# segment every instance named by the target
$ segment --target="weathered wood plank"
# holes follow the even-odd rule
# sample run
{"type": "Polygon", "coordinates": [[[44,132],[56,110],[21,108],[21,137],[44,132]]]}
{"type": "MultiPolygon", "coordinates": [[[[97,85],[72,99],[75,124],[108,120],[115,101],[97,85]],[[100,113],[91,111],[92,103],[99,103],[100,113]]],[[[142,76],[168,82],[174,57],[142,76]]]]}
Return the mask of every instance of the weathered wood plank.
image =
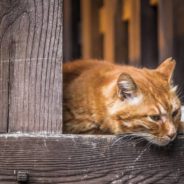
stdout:
{"type": "Polygon", "coordinates": [[[176,142],[172,146],[165,148],[147,147],[144,143],[138,144],[134,141],[127,141],[127,139],[119,139],[114,136],[73,136],[68,135],[51,137],[16,137],[17,135],[12,136],[14,137],[0,137],[1,152],[0,153],[0,183],[7,184],[12,183],[16,183],[16,178],[15,173],[20,170],[28,170],[30,177],[30,183],[45,183],[49,184],[64,183],[85,183],[94,184],[98,183],[103,184],[111,183],[116,184],[120,183],[145,184],[177,183],[182,184],[184,179],[184,161],[183,157],[184,153],[184,136],[180,136],[176,142]]]}
{"type": "Polygon", "coordinates": [[[7,118],[9,122],[8,131],[13,132],[17,131],[30,132],[40,131],[57,132],[61,132],[62,127],[61,112],[62,112],[61,99],[62,88],[61,81],[61,73],[62,49],[62,0],[34,0],[21,0],[19,1],[1,1],[0,6],[1,11],[0,16],[0,38],[1,50],[0,49],[1,58],[0,81],[1,119],[0,131],[7,130],[7,118]]]}
{"type": "MultiPolygon", "coordinates": [[[[26,2],[22,1],[9,1],[4,0],[0,1],[0,54],[0,105],[0,132],[6,132],[8,127],[9,113],[9,109],[8,111],[10,99],[9,98],[9,91],[11,87],[9,82],[10,74],[12,67],[14,64],[15,50],[14,48],[16,44],[15,43],[16,39],[13,38],[13,34],[14,30],[16,32],[15,23],[16,20],[20,20],[20,16],[25,14],[24,13],[26,5],[26,2]],[[15,29],[12,28],[14,27],[15,29]]],[[[16,26],[17,27],[19,27],[19,25],[16,26]]]]}

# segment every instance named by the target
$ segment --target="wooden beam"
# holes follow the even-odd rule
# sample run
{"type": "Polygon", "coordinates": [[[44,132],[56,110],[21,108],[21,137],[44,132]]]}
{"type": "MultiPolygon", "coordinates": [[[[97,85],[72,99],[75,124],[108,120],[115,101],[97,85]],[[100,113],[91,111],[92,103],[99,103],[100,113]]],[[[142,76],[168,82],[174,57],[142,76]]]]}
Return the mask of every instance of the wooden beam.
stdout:
{"type": "Polygon", "coordinates": [[[27,135],[27,137],[20,137],[16,134],[8,136],[1,136],[0,139],[1,150],[0,159],[0,183],[7,184],[16,183],[16,173],[19,171],[28,171],[29,177],[29,183],[41,184],[42,183],[56,184],[61,183],[75,184],[88,183],[90,184],[95,183],[146,183],[172,183],[183,184],[184,176],[184,160],[183,156],[184,152],[184,136],[180,136],[176,142],[169,147],[163,148],[150,147],[145,143],[139,144],[135,141],[131,141],[113,136],[87,136],[67,135],[51,137],[36,137],[27,135]]]}
{"type": "Polygon", "coordinates": [[[3,88],[4,92],[0,91],[1,95],[1,106],[7,109],[2,112],[4,114],[0,124],[4,124],[5,117],[9,124],[8,131],[13,132],[19,131],[28,132],[48,131],[49,132],[61,132],[62,128],[62,92],[61,73],[62,51],[62,0],[28,1],[21,0],[19,1],[4,1],[0,3],[0,9],[3,9],[0,33],[1,55],[1,61],[8,61],[1,64],[1,68],[3,80],[3,88]],[[6,91],[8,87],[10,91],[6,91]]]}

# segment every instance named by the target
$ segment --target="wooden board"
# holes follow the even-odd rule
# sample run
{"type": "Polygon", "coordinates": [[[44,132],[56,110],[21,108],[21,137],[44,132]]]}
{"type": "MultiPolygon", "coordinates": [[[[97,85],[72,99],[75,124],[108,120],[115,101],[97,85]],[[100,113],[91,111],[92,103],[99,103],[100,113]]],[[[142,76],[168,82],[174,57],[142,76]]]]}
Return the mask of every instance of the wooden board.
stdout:
{"type": "MultiPolygon", "coordinates": [[[[0,132],[7,132],[8,127],[9,113],[9,102],[10,104],[9,92],[11,87],[10,84],[10,74],[12,67],[14,64],[15,54],[15,50],[16,40],[13,36],[13,31],[17,32],[16,31],[15,24],[15,19],[20,20],[21,15],[25,15],[25,7],[26,3],[23,1],[15,1],[11,2],[9,1],[4,0],[0,1],[0,54],[0,103],[0,132]],[[14,27],[15,29],[12,28],[14,27]]],[[[19,42],[23,41],[20,38],[19,42]]],[[[20,50],[19,54],[23,53],[20,50]]],[[[18,23],[16,27],[19,27],[18,23]]]]}
{"type": "Polygon", "coordinates": [[[62,120],[61,116],[62,108],[61,104],[62,94],[61,72],[62,50],[62,0],[34,0],[7,1],[3,0],[0,4],[0,9],[2,9],[0,16],[1,20],[0,24],[1,64],[0,83],[1,119],[0,131],[8,130],[10,132],[20,131],[27,132],[43,131],[54,132],[61,132],[62,126],[62,120]]]}
{"type": "Polygon", "coordinates": [[[13,135],[12,137],[1,136],[0,139],[1,150],[0,155],[0,183],[7,184],[16,184],[16,173],[19,171],[26,170],[29,174],[29,183],[40,184],[57,184],[61,183],[92,184],[123,184],[139,184],[163,184],[168,183],[183,184],[184,176],[184,136],[180,136],[174,144],[166,148],[147,147],[146,143],[136,144],[136,141],[132,141],[125,139],[119,139],[113,136],[85,136],[69,135],[50,137],[37,137],[32,136],[26,137],[17,137],[17,135],[13,135]]]}

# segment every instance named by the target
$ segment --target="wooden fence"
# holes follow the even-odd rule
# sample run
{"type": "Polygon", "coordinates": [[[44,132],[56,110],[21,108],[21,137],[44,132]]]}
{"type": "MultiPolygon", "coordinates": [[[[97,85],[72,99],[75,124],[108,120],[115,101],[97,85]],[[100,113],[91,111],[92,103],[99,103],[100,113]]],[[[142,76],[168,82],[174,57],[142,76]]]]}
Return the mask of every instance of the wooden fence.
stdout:
{"type": "Polygon", "coordinates": [[[0,132],[0,183],[5,184],[27,183],[34,184],[58,184],[62,183],[95,184],[105,184],[110,183],[114,184],[123,183],[144,184],[155,183],[183,183],[184,177],[184,161],[183,157],[184,153],[184,138],[181,134],[174,144],[164,148],[149,147],[146,143],[139,143],[135,140],[131,141],[114,136],[94,136],[62,135],[62,77],[61,73],[62,51],[62,47],[65,49],[65,45],[62,45],[62,0],[20,0],[14,1],[0,0],[0,56],[1,60],[0,71],[0,132]]]}
{"type": "Polygon", "coordinates": [[[64,61],[71,60],[77,58],[91,58],[104,59],[110,62],[114,62],[122,64],[128,64],[138,66],[144,66],[153,68],[157,66],[160,62],[169,57],[176,58],[177,64],[174,79],[177,84],[183,89],[184,84],[183,82],[184,56],[183,52],[184,48],[184,28],[183,24],[184,18],[184,1],[180,0],[101,0],[78,0],[74,1],[70,0],[66,0],[64,3],[64,42],[65,46],[64,53],[64,61]],[[74,50],[78,47],[78,51],[74,50]]]}

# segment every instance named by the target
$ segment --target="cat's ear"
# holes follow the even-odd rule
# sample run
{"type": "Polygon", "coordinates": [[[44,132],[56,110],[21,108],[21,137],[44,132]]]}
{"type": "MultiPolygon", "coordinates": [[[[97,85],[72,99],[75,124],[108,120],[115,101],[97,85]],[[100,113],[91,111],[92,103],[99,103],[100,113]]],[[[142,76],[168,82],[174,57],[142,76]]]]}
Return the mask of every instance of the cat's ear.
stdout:
{"type": "Polygon", "coordinates": [[[176,63],[176,61],[174,59],[170,58],[167,59],[161,63],[159,67],[156,69],[161,73],[167,78],[168,82],[172,82],[172,78],[176,63]]]}
{"type": "Polygon", "coordinates": [[[130,98],[134,96],[135,96],[137,90],[137,86],[135,82],[132,77],[129,74],[123,73],[119,76],[117,83],[118,87],[118,95],[119,97],[124,99],[126,98],[130,98]]]}

